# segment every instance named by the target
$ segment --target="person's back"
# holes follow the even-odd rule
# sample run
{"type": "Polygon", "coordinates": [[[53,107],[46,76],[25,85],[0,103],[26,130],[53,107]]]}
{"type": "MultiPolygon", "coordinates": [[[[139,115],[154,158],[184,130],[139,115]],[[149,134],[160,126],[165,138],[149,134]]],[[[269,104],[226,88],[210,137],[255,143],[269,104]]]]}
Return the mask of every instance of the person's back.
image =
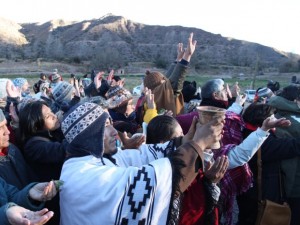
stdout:
{"type": "MultiPolygon", "coordinates": [[[[277,137],[286,138],[300,138],[300,84],[293,84],[283,88],[281,93],[277,96],[270,98],[269,104],[277,108],[276,118],[280,118],[284,117],[291,120],[292,123],[291,126],[285,129],[276,129],[275,134],[277,137]]],[[[300,216],[297,214],[300,210],[300,165],[300,156],[282,161],[281,167],[285,175],[285,182],[286,194],[288,198],[288,201],[291,206],[292,212],[292,219],[291,224],[300,224],[300,216]]]]}

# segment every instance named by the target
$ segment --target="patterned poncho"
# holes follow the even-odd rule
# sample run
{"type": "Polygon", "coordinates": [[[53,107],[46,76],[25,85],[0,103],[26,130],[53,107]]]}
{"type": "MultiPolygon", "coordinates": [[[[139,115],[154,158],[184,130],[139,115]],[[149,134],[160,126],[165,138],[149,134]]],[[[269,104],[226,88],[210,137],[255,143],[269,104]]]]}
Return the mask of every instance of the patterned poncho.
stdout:
{"type": "Polygon", "coordinates": [[[120,151],[113,157],[117,160],[115,164],[105,158],[103,160],[90,156],[72,158],[66,161],[63,167],[60,179],[64,181],[60,195],[61,219],[61,225],[104,224],[166,224],[169,209],[172,187],[172,171],[169,159],[160,157],[165,157],[165,145],[144,145],[138,150],[132,150],[120,151]],[[162,159],[154,160],[158,158],[162,159]]]}

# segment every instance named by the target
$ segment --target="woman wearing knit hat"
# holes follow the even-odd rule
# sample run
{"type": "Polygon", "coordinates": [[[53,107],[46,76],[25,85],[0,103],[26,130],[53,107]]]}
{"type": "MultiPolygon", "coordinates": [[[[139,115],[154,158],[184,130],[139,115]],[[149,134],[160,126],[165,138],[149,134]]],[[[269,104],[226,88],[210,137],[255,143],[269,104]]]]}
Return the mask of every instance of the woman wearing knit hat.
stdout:
{"type": "Polygon", "coordinates": [[[172,64],[165,77],[162,73],[155,71],[147,71],[144,80],[144,87],[151,90],[155,97],[155,102],[158,112],[162,109],[169,110],[173,111],[173,115],[177,115],[184,112],[184,103],[183,96],[181,92],[183,85],[184,80],[186,76],[188,65],[193,54],[195,50],[197,41],[193,40],[193,33],[191,33],[188,39],[187,49],[183,49],[183,44],[179,42],[177,49],[177,56],[176,63],[172,64]]]}
{"type": "Polygon", "coordinates": [[[202,157],[204,149],[216,140],[220,139],[223,125],[221,120],[215,120],[204,126],[199,126],[194,123],[189,134],[181,139],[183,144],[176,151],[172,146],[181,143],[179,139],[173,143],[150,145],[142,145],[139,150],[122,151],[117,149],[117,153],[113,155],[114,161],[104,158],[102,154],[117,148],[117,133],[110,123],[109,116],[96,104],[86,102],[75,106],[69,111],[62,122],[62,130],[69,143],[67,150],[68,158],[62,169],[61,178],[64,182],[60,194],[61,218],[61,225],[98,224],[100,220],[102,224],[169,224],[177,222],[180,208],[180,195],[189,185],[196,175],[195,166],[202,166],[201,160],[197,157],[202,157]]]}

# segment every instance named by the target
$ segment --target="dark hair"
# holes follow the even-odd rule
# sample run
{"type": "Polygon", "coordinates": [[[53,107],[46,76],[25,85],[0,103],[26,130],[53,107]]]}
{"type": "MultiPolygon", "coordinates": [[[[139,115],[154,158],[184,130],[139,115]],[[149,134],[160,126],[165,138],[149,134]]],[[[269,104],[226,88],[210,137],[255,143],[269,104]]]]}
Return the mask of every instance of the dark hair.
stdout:
{"type": "Polygon", "coordinates": [[[34,136],[43,130],[45,122],[44,119],[42,112],[42,107],[45,106],[43,105],[48,106],[45,102],[41,101],[36,101],[26,104],[19,116],[19,132],[22,144],[23,143],[25,143],[30,137],[34,136]]]}
{"type": "Polygon", "coordinates": [[[40,73],[40,79],[42,79],[46,78],[46,74],[42,73],[40,73]]]}
{"type": "Polygon", "coordinates": [[[115,80],[117,82],[121,80],[120,76],[113,76],[113,80],[115,80]]]}
{"type": "Polygon", "coordinates": [[[256,102],[258,103],[253,103],[248,106],[245,110],[242,117],[244,121],[258,127],[261,127],[264,120],[268,117],[275,113],[276,109],[275,107],[262,103],[260,103],[256,102]]]}
{"type": "Polygon", "coordinates": [[[149,122],[149,123],[147,127],[147,134],[146,143],[148,144],[152,144],[164,142],[168,141],[172,139],[174,134],[174,131],[178,125],[180,126],[176,119],[170,116],[164,115],[159,115],[155,117],[149,122]]]}
{"type": "Polygon", "coordinates": [[[294,101],[295,100],[300,99],[300,85],[298,84],[291,84],[284,88],[283,89],[281,93],[278,95],[290,101],[294,101]]]}
{"type": "Polygon", "coordinates": [[[277,92],[280,88],[280,86],[279,82],[270,80],[269,81],[267,85],[267,86],[273,93],[277,92]]]}
{"type": "Polygon", "coordinates": [[[184,100],[184,102],[188,103],[189,102],[193,99],[200,99],[200,96],[198,92],[196,95],[197,87],[196,81],[184,81],[183,84],[182,92],[184,100]]]}

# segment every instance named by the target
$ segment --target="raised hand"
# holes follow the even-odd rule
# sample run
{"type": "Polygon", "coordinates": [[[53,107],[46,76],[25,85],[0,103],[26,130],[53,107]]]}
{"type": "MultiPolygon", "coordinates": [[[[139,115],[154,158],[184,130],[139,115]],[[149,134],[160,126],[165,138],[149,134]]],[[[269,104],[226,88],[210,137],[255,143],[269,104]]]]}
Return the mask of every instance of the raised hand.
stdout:
{"type": "Polygon", "coordinates": [[[122,133],[123,132],[118,132],[118,134],[122,142],[124,149],[137,149],[146,141],[146,137],[142,133],[135,135],[131,136],[133,137],[128,137],[127,133],[126,132],[122,133]]]}
{"type": "Polygon", "coordinates": [[[112,84],[113,79],[114,75],[114,70],[110,70],[110,72],[107,77],[107,80],[109,84],[112,84]]]}
{"type": "Polygon", "coordinates": [[[178,43],[177,48],[177,56],[176,61],[179,62],[180,62],[183,57],[184,53],[183,43],[178,43]]]}
{"type": "Polygon", "coordinates": [[[193,40],[193,33],[190,33],[188,40],[187,47],[184,52],[183,59],[189,62],[194,52],[196,47],[197,41],[193,40]]]}
{"type": "Polygon", "coordinates": [[[245,95],[241,95],[238,93],[236,97],[235,103],[236,103],[241,106],[244,104],[247,98],[247,97],[246,93],[245,95]]]}
{"type": "Polygon", "coordinates": [[[156,109],[156,107],[154,99],[154,93],[153,95],[151,89],[147,89],[147,91],[145,93],[147,105],[148,109],[156,109]]]}
{"type": "Polygon", "coordinates": [[[94,82],[96,89],[99,89],[101,85],[101,82],[103,78],[103,75],[106,74],[102,71],[101,71],[97,73],[94,79],[94,82]]]}
{"type": "Polygon", "coordinates": [[[237,81],[236,83],[235,81],[235,83],[232,87],[231,89],[232,97],[237,97],[238,96],[240,92],[240,88],[237,81]]]}
{"type": "Polygon", "coordinates": [[[117,86],[118,84],[121,88],[122,87],[125,85],[125,78],[122,78],[121,80],[117,82],[117,86]]]}
{"type": "Polygon", "coordinates": [[[224,116],[213,119],[210,122],[203,125],[202,125],[198,122],[196,125],[196,130],[193,139],[200,147],[200,148],[204,150],[221,139],[223,132],[223,128],[225,120],[225,116],[224,116]]]}
{"type": "Polygon", "coordinates": [[[50,220],[53,217],[54,213],[45,208],[39,211],[34,212],[24,208],[16,205],[11,207],[7,209],[6,214],[8,220],[11,225],[40,225],[44,224],[50,220]]]}
{"type": "Polygon", "coordinates": [[[6,91],[8,96],[13,98],[20,97],[21,97],[21,89],[20,89],[16,87],[15,86],[12,82],[11,80],[8,80],[6,84],[6,91]]]}
{"type": "Polygon", "coordinates": [[[273,128],[280,127],[286,127],[291,125],[291,124],[290,120],[288,120],[285,118],[276,119],[274,116],[275,115],[273,115],[269,117],[264,120],[262,125],[261,128],[262,130],[267,131],[273,128]]]}
{"type": "Polygon", "coordinates": [[[228,168],[229,164],[229,162],[227,156],[219,156],[213,164],[210,162],[209,161],[206,167],[205,166],[204,175],[213,183],[217,183],[222,179],[228,168]]]}
{"type": "Polygon", "coordinates": [[[225,87],[227,94],[228,98],[230,98],[230,100],[233,96],[229,87],[228,83],[226,83],[225,87]]]}

